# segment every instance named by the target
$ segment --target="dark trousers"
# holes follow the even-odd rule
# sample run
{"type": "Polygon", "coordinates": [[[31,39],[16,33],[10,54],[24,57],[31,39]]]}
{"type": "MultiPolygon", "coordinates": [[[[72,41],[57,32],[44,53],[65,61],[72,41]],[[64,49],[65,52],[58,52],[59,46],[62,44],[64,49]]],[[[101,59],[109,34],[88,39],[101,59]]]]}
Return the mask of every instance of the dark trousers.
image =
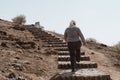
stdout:
{"type": "Polygon", "coordinates": [[[79,62],[80,60],[80,56],[81,48],[80,50],[81,46],[81,41],[76,41],[78,42],[68,42],[68,47],[70,55],[71,67],[71,68],[73,71],[76,67],[76,61],[79,62]]]}

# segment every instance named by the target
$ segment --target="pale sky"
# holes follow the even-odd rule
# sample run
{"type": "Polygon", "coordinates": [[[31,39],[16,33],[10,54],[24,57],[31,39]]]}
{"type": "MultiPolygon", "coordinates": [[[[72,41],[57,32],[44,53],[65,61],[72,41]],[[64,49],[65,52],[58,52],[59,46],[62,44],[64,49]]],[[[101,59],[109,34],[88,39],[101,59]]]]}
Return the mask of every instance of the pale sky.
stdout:
{"type": "Polygon", "coordinates": [[[77,25],[81,30],[86,38],[93,38],[97,40],[99,42],[101,42],[108,45],[113,45],[120,41],[120,36],[119,38],[120,32],[119,33],[120,27],[120,0],[0,0],[0,18],[2,19],[11,21],[11,19],[18,15],[22,14],[26,16],[27,23],[25,24],[33,24],[38,21],[39,21],[41,25],[45,27],[46,30],[49,30],[57,32],[63,34],[65,29],[69,26],[69,23],[72,19],[75,20],[77,25]]]}

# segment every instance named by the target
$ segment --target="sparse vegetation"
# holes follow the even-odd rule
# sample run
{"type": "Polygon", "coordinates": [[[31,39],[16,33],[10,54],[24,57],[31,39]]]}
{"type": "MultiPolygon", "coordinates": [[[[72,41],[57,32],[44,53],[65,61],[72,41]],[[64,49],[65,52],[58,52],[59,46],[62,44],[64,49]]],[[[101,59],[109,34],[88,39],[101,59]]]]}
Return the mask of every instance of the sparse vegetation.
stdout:
{"type": "MultiPolygon", "coordinates": [[[[0,32],[0,80],[42,80],[47,80],[60,79],[56,77],[60,75],[59,74],[59,71],[61,76],[60,68],[59,70],[58,67],[58,55],[54,48],[42,47],[43,44],[41,40],[36,36],[40,36],[41,34],[42,33],[38,34],[40,30],[39,30],[35,27],[31,25],[27,25],[30,30],[30,33],[29,31],[26,27],[26,25],[15,25],[8,27],[11,22],[1,21],[0,25],[3,26],[0,30],[1,34],[0,32]],[[58,74],[58,75],[53,76],[55,75],[53,74],[58,74]],[[37,35],[36,33],[37,31],[37,35]]],[[[101,70],[109,74],[106,75],[109,75],[110,73],[111,78],[115,80],[119,80],[120,78],[119,73],[120,75],[120,54],[119,54],[113,50],[113,47],[108,46],[102,43],[100,43],[93,38],[89,38],[85,41],[88,41],[87,45],[82,47],[82,50],[86,53],[88,57],[90,56],[91,61],[92,61],[99,65],[101,70]]],[[[48,32],[54,35],[55,38],[57,36],[61,38],[59,39],[63,39],[63,35],[50,31],[48,32]]],[[[118,42],[119,46],[118,48],[120,52],[120,41],[119,44],[118,42]]],[[[85,71],[85,75],[87,72],[88,71],[85,71]]],[[[44,37],[45,37],[44,33],[43,36],[44,37]]],[[[65,71],[65,75],[67,75],[66,73],[65,71]]],[[[95,73],[95,77],[96,79],[96,75],[95,73]]],[[[69,76],[69,71],[68,74],[69,76]]]]}
{"type": "Polygon", "coordinates": [[[97,40],[93,38],[88,38],[87,37],[86,42],[95,42],[96,44],[97,40]]]}
{"type": "Polygon", "coordinates": [[[120,53],[120,42],[118,42],[115,46],[114,44],[115,51],[117,51],[117,53],[120,53]]]}
{"type": "Polygon", "coordinates": [[[12,19],[13,22],[19,25],[24,24],[26,21],[26,17],[24,15],[20,15],[15,17],[12,19]]]}

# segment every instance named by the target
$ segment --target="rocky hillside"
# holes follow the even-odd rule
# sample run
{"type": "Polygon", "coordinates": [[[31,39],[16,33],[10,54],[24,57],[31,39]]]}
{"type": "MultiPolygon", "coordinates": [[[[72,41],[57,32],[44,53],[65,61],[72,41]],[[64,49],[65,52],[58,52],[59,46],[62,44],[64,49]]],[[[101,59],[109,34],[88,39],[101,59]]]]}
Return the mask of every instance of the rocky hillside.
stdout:
{"type": "Polygon", "coordinates": [[[120,80],[120,75],[119,77],[120,71],[120,53],[117,53],[114,48],[115,47],[104,45],[106,44],[101,43],[91,42],[87,42],[87,49],[86,47],[83,49],[87,51],[89,56],[90,56],[92,60],[97,62],[99,64],[99,68],[104,71],[110,74],[113,80],[120,80]]]}
{"type": "MultiPolygon", "coordinates": [[[[20,26],[16,25],[11,22],[2,20],[0,20],[0,80],[47,80],[57,72],[56,61],[56,55],[49,54],[51,50],[52,49],[42,48],[40,47],[42,43],[39,39],[36,39],[26,28],[25,30],[25,25],[20,26]]],[[[52,51],[53,53],[55,52],[53,51],[52,51]]]]}
{"type": "MultiPolygon", "coordinates": [[[[0,19],[0,80],[48,80],[57,73],[58,73],[57,64],[57,54],[55,50],[52,49],[54,48],[47,48],[43,46],[45,43],[41,39],[44,39],[44,35],[46,34],[45,32],[43,36],[41,31],[41,35],[37,35],[37,31],[39,32],[40,31],[36,29],[38,28],[34,28],[34,25],[17,25],[9,21],[7,21],[0,19]],[[31,31],[32,29],[33,33],[29,31],[31,31]],[[39,37],[43,37],[40,39],[39,37]],[[29,30],[28,28],[29,26],[29,30]],[[37,36],[35,36],[36,34],[37,36]]],[[[98,68],[107,73],[110,74],[112,79],[115,80],[119,80],[120,78],[119,76],[120,72],[120,54],[115,52],[113,47],[111,47],[101,43],[99,43],[88,41],[86,46],[83,46],[82,49],[86,54],[86,55],[90,56],[91,60],[97,63],[99,67],[98,68]]],[[[63,35],[59,34],[49,31],[46,32],[50,34],[51,34],[60,38],[63,39],[63,35]]],[[[49,46],[51,46],[50,44],[49,46]]]]}

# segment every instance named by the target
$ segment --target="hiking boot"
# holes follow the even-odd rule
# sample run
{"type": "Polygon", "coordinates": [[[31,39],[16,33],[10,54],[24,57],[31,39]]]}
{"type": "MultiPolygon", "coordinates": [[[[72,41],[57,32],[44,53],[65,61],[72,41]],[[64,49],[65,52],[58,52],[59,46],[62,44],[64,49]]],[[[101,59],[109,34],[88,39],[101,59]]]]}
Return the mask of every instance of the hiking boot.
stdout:
{"type": "Polygon", "coordinates": [[[71,74],[75,74],[76,71],[74,70],[70,71],[73,73],[71,74]]]}

